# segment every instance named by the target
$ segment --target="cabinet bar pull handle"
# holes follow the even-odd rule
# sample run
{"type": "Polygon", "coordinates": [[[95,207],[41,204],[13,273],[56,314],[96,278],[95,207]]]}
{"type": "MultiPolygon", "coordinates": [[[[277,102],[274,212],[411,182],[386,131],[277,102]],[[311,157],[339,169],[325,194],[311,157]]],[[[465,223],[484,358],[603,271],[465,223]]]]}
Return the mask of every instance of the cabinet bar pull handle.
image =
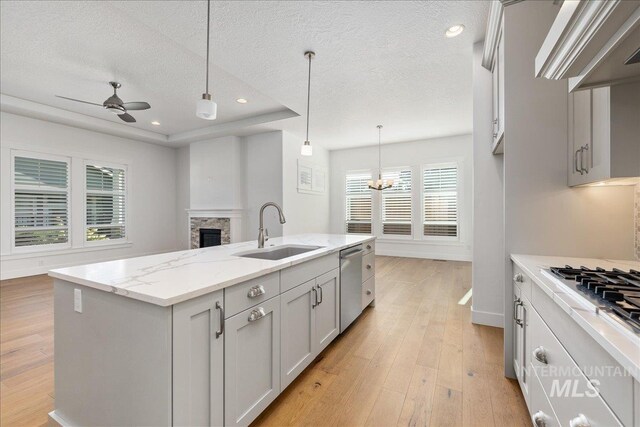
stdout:
{"type": "Polygon", "coordinates": [[[253,310],[252,310],[248,318],[248,322],[253,322],[258,320],[266,315],[265,310],[261,307],[258,308],[253,310]]]}
{"type": "Polygon", "coordinates": [[[589,146],[587,143],[585,146],[581,147],[581,156],[580,154],[581,162],[580,160],[581,167],[581,171],[588,174],[589,170],[588,157],[586,157],[587,162],[583,162],[583,154],[589,150],[589,146]],[[586,167],[584,166],[586,163],[586,167]]]}
{"type": "Polygon", "coordinates": [[[316,304],[318,305],[322,303],[323,301],[323,291],[322,287],[318,285],[317,288],[319,292],[320,298],[319,302],[316,304]]]}
{"type": "Polygon", "coordinates": [[[251,287],[248,292],[247,295],[248,298],[255,298],[257,297],[265,294],[265,288],[261,285],[258,285],[251,287]]]}
{"type": "Polygon", "coordinates": [[[315,285],[312,289],[314,295],[313,296],[312,308],[316,307],[318,304],[318,298],[317,291],[315,287],[315,285]]]}
{"type": "Polygon", "coordinates": [[[520,300],[519,298],[515,298],[513,302],[513,320],[516,321],[518,320],[517,315],[517,309],[519,302],[520,304],[520,300]]]}
{"type": "Polygon", "coordinates": [[[218,301],[216,301],[215,308],[219,310],[220,322],[220,328],[216,333],[216,339],[218,339],[224,332],[225,321],[224,308],[222,304],[218,301]]]}
{"type": "Polygon", "coordinates": [[[546,364],[544,365],[548,364],[548,360],[545,351],[545,349],[541,346],[533,350],[533,355],[537,361],[538,360],[541,363],[546,364]]]}
{"type": "Polygon", "coordinates": [[[533,422],[536,427],[546,427],[546,421],[547,415],[542,411],[537,411],[532,417],[533,422]]]}
{"type": "Polygon", "coordinates": [[[581,169],[578,166],[578,154],[579,154],[581,150],[579,149],[575,151],[574,156],[574,168],[575,172],[582,173],[581,169]]]}

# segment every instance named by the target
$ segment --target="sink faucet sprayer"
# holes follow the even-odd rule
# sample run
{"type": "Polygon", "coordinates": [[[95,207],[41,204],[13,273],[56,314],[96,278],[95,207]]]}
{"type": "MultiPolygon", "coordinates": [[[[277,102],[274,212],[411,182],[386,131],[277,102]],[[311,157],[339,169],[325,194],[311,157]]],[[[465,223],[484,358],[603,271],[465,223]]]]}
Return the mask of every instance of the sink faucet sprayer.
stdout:
{"type": "Polygon", "coordinates": [[[267,202],[260,208],[259,223],[258,248],[264,248],[264,244],[267,239],[268,241],[268,230],[264,230],[264,223],[263,214],[266,207],[271,206],[275,207],[278,210],[280,223],[283,224],[287,221],[286,220],[282,211],[281,207],[277,204],[273,202],[267,202]]]}

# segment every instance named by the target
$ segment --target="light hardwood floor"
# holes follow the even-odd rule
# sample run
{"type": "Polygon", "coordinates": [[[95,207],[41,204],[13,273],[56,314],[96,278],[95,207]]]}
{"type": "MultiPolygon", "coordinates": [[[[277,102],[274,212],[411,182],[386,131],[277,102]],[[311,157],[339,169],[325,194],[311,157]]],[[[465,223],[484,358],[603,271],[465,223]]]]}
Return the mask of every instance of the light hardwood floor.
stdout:
{"type": "MultiPolygon", "coordinates": [[[[367,309],[357,321],[313,362],[253,424],[259,426],[314,425],[441,426],[503,426],[530,425],[525,403],[516,382],[503,377],[502,346],[502,329],[472,325],[470,321],[470,302],[463,306],[457,303],[471,287],[470,263],[386,257],[376,257],[376,307],[367,309]]],[[[46,424],[48,412],[53,409],[53,318],[52,281],[45,275],[0,282],[0,425],[5,426],[46,424]]]]}

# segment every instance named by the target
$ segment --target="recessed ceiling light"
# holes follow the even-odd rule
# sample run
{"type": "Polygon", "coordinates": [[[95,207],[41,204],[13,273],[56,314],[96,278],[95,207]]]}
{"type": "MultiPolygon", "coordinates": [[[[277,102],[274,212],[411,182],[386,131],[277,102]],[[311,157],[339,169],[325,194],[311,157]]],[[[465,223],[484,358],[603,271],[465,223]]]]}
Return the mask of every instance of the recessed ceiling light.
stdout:
{"type": "Polygon", "coordinates": [[[160,124],[160,122],[158,121],[152,121],[151,124],[157,126],[161,125],[160,124]]]}
{"type": "Polygon", "coordinates": [[[451,38],[455,37],[461,34],[464,30],[464,25],[460,24],[458,25],[454,25],[448,28],[445,33],[446,37],[451,38]]]}
{"type": "Polygon", "coordinates": [[[242,104],[246,104],[248,102],[247,99],[243,98],[240,98],[236,99],[236,102],[242,104]]]}

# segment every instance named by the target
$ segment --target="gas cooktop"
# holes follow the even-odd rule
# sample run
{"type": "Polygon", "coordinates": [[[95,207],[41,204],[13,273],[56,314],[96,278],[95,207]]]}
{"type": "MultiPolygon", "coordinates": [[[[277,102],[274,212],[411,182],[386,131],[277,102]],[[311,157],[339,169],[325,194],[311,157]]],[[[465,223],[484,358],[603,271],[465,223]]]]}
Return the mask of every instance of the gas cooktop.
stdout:
{"type": "Polygon", "coordinates": [[[584,267],[576,268],[567,265],[563,267],[551,267],[549,271],[571,289],[575,291],[598,309],[613,314],[635,333],[640,335],[640,272],[632,269],[627,272],[616,268],[609,270],[597,267],[593,269],[584,267]]]}

